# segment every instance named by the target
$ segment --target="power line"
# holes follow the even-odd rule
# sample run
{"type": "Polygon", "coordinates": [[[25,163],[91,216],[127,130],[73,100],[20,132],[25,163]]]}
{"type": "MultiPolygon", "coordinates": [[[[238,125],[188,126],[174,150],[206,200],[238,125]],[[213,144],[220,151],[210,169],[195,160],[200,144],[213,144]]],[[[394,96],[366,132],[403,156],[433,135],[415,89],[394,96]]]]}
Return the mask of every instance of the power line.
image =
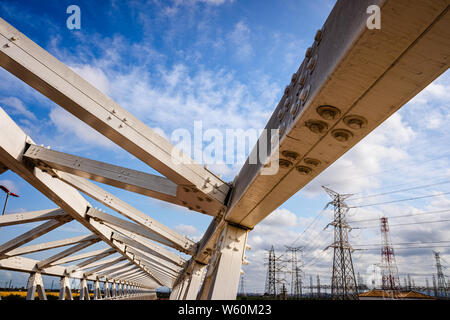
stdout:
{"type": "Polygon", "coordinates": [[[439,185],[446,184],[450,183],[450,180],[448,180],[442,182],[424,185],[417,186],[408,188],[390,191],[376,194],[369,195],[351,199],[349,199],[349,201],[353,201],[363,199],[376,197],[390,194],[408,191],[418,189],[426,188],[439,185]]]}
{"type": "MultiPolygon", "coordinates": [[[[428,221],[418,222],[408,223],[398,224],[390,225],[390,227],[395,226],[411,225],[418,224],[424,224],[435,223],[446,222],[450,221],[450,219],[444,219],[446,220],[428,221]]],[[[377,228],[380,226],[370,226],[366,227],[355,227],[351,229],[364,229],[373,228],[377,228]]]]}
{"type": "MultiPolygon", "coordinates": [[[[448,153],[443,153],[445,154],[435,158],[424,160],[412,162],[408,164],[404,164],[401,166],[396,167],[380,171],[369,173],[370,174],[356,176],[345,179],[342,180],[335,183],[326,185],[327,186],[335,186],[344,183],[348,181],[352,181],[356,179],[360,179],[378,175],[387,172],[396,170],[401,169],[412,166],[417,166],[417,163],[423,164],[426,163],[448,157],[448,153]]],[[[351,167],[355,166],[353,165],[344,167],[343,168],[351,167]]],[[[434,163],[430,163],[433,164],[434,166],[434,163]]]]}
{"type": "MultiPolygon", "coordinates": [[[[419,242],[421,243],[416,242],[412,242],[396,243],[392,245],[411,245],[409,244],[415,245],[426,244],[443,243],[449,243],[450,241],[434,241],[432,242],[419,242]]],[[[380,244],[361,244],[357,245],[353,245],[358,247],[361,246],[377,246],[380,244]]]]}
{"type": "MultiPolygon", "coordinates": [[[[446,212],[450,212],[450,209],[446,209],[444,210],[430,211],[414,213],[412,214],[403,215],[395,216],[390,216],[389,219],[401,218],[406,217],[416,216],[426,214],[442,213],[446,212]]],[[[355,223],[371,221],[378,221],[381,219],[379,218],[370,218],[372,219],[368,219],[358,220],[348,221],[348,223],[355,223]]]]}
{"type": "Polygon", "coordinates": [[[349,207],[350,209],[353,208],[359,208],[364,207],[381,205],[399,202],[409,201],[414,200],[428,198],[441,196],[445,195],[450,194],[450,192],[447,192],[443,193],[416,197],[404,199],[395,200],[384,202],[370,204],[357,206],[349,207]]]}
{"type": "MultiPolygon", "coordinates": [[[[432,245],[434,246],[428,246],[410,247],[395,247],[395,250],[402,249],[421,249],[438,248],[445,248],[450,247],[450,246],[432,245]]],[[[354,250],[363,251],[367,251],[380,250],[381,246],[380,247],[374,248],[366,248],[356,249],[354,250]]]]}

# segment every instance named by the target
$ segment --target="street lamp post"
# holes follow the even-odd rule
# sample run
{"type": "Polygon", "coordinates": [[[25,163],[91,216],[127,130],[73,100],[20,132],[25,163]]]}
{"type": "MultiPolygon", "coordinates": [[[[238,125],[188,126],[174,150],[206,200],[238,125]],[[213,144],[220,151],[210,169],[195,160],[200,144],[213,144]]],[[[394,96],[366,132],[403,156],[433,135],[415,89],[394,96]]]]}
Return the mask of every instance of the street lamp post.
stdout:
{"type": "Polygon", "coordinates": [[[6,197],[2,213],[3,216],[5,213],[6,208],[8,200],[8,199],[10,195],[14,197],[18,197],[20,196],[10,191],[5,186],[1,185],[0,184],[0,189],[4,191],[6,193],[6,197]]]}

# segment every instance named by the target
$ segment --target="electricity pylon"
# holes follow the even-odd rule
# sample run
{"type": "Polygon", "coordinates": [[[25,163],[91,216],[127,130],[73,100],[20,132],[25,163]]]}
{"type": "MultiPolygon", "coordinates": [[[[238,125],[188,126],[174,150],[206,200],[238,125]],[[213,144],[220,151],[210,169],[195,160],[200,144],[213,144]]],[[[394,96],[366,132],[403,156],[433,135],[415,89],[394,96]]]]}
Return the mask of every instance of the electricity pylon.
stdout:
{"type": "Polygon", "coordinates": [[[389,231],[388,219],[385,217],[381,217],[381,235],[382,239],[381,258],[382,284],[382,289],[392,297],[394,298],[397,297],[401,287],[400,284],[393,246],[392,247],[389,231]]]}
{"type": "Polygon", "coordinates": [[[287,250],[291,252],[291,259],[286,262],[291,262],[291,271],[288,272],[291,273],[291,297],[294,299],[299,299],[302,295],[302,274],[301,263],[298,259],[297,253],[302,251],[302,247],[294,247],[286,246],[287,250]]]}
{"type": "Polygon", "coordinates": [[[349,226],[346,221],[346,214],[349,209],[344,201],[352,195],[348,194],[340,194],[328,188],[323,187],[328,194],[333,199],[327,205],[326,207],[331,204],[334,208],[334,220],[326,226],[334,225],[334,242],[325,249],[334,248],[331,294],[334,299],[356,300],[359,299],[356,281],[353,266],[351,254],[353,250],[348,241],[348,231],[352,229],[349,226]]]}
{"type": "Polygon", "coordinates": [[[445,278],[440,260],[440,253],[438,252],[433,251],[435,256],[437,273],[437,295],[441,297],[447,297],[447,288],[445,278]]]}

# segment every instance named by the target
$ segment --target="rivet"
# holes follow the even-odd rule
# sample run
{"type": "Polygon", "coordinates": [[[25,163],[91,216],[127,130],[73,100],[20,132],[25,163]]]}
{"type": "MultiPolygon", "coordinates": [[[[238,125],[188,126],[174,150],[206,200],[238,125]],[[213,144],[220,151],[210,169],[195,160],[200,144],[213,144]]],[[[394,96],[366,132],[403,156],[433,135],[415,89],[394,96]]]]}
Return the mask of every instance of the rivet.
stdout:
{"type": "Polygon", "coordinates": [[[291,161],[284,159],[279,159],[279,166],[282,168],[288,168],[292,166],[293,165],[291,161]]]}
{"type": "Polygon", "coordinates": [[[114,110],[113,108],[112,113],[115,114],[116,112],[115,108],[114,110]]]}
{"type": "Polygon", "coordinates": [[[122,128],[124,126],[121,124],[120,123],[119,128],[122,128]]]}
{"type": "Polygon", "coordinates": [[[297,78],[297,73],[295,73],[292,75],[291,82],[295,82],[297,78]]]}
{"type": "Polygon", "coordinates": [[[300,108],[301,102],[301,100],[299,100],[293,104],[292,105],[290,111],[291,115],[295,117],[297,113],[300,108]]]}
{"type": "Polygon", "coordinates": [[[282,136],[284,134],[285,130],[285,124],[281,124],[279,128],[279,136],[282,136]]]}
{"type": "Polygon", "coordinates": [[[319,106],[316,110],[317,112],[323,119],[328,120],[333,120],[339,117],[340,113],[341,113],[339,109],[335,107],[328,105],[321,105],[323,106],[319,106]]]}
{"type": "Polygon", "coordinates": [[[207,197],[206,200],[208,202],[212,202],[212,199],[211,199],[207,197]]]}
{"type": "Polygon", "coordinates": [[[311,165],[315,167],[318,167],[321,163],[321,161],[316,159],[310,158],[305,158],[304,161],[305,164],[311,165]]]}
{"type": "Polygon", "coordinates": [[[353,135],[350,131],[343,129],[337,129],[333,131],[331,133],[334,138],[340,142],[345,142],[349,140],[353,135]]]}
{"type": "Polygon", "coordinates": [[[323,36],[323,33],[321,29],[319,29],[316,33],[314,40],[318,43],[320,43],[321,40],[323,36]]]}
{"type": "Polygon", "coordinates": [[[309,62],[307,66],[307,67],[310,71],[311,74],[314,70],[317,64],[318,57],[317,53],[309,62]]]}
{"type": "Polygon", "coordinates": [[[9,45],[11,44],[7,43],[3,46],[7,48],[11,46],[9,45]]]}
{"type": "Polygon", "coordinates": [[[197,197],[197,198],[200,202],[204,201],[204,199],[200,197],[197,197]]]}
{"type": "Polygon", "coordinates": [[[196,205],[196,209],[200,209],[202,208],[198,205],[196,205]]]}
{"type": "Polygon", "coordinates": [[[312,169],[308,167],[304,166],[297,166],[296,168],[299,173],[303,175],[307,175],[312,172],[312,169]]]}
{"type": "Polygon", "coordinates": [[[308,120],[310,121],[305,122],[305,126],[309,128],[313,133],[321,133],[328,128],[328,124],[322,121],[312,120],[308,120]]]}
{"type": "Polygon", "coordinates": [[[305,103],[309,95],[310,87],[310,85],[308,85],[308,86],[304,88],[300,94],[300,98],[303,104],[305,103]]]}
{"type": "Polygon", "coordinates": [[[298,83],[300,87],[300,88],[304,88],[303,87],[306,81],[306,74],[302,74],[300,78],[299,79],[298,83]]]}
{"type": "Polygon", "coordinates": [[[290,98],[289,96],[285,101],[284,104],[284,108],[287,109],[289,107],[291,99],[290,98]]]}
{"type": "Polygon", "coordinates": [[[348,126],[351,128],[356,130],[361,129],[367,126],[367,120],[363,117],[355,115],[350,115],[345,117],[344,116],[343,122],[348,126]]]}
{"type": "Polygon", "coordinates": [[[312,49],[313,51],[312,47],[310,47],[306,50],[305,55],[305,56],[308,60],[312,55],[312,49]]]}
{"type": "Polygon", "coordinates": [[[285,150],[283,152],[282,150],[282,155],[287,158],[292,158],[290,159],[296,160],[299,156],[299,154],[297,152],[285,150]]]}
{"type": "Polygon", "coordinates": [[[188,193],[189,191],[190,193],[190,189],[186,187],[183,187],[183,190],[188,193]]]}
{"type": "Polygon", "coordinates": [[[187,202],[186,201],[182,201],[183,206],[184,205],[187,205],[187,202]]]}

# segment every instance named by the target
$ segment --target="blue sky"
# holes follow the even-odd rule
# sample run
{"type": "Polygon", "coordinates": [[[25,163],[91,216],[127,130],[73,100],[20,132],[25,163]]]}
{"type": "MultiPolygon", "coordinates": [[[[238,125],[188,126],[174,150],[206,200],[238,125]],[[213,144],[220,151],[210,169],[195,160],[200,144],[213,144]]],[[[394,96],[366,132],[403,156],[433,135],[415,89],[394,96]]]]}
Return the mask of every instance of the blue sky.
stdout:
{"type": "MultiPolygon", "coordinates": [[[[203,121],[204,128],[228,129],[263,128],[292,74],[298,67],[317,30],[321,27],[335,2],[327,0],[309,1],[288,0],[276,1],[204,0],[94,1],[1,1],[0,16],[146,123],[167,137],[178,127],[193,131],[194,121],[203,121]],[[81,30],[69,30],[66,26],[66,8],[74,3],[81,8],[81,30]]],[[[305,262],[315,259],[313,265],[305,266],[305,276],[320,274],[327,283],[331,266],[331,252],[321,252],[331,241],[332,231],[321,231],[331,219],[331,211],[325,211],[306,232],[302,233],[329,200],[319,186],[326,184],[340,192],[357,193],[359,197],[413,186],[430,185],[430,187],[348,202],[355,206],[363,202],[374,203],[449,191],[450,172],[449,167],[449,107],[450,78],[448,71],[304,189],[284,204],[249,235],[249,242],[253,248],[248,254],[249,266],[243,266],[248,291],[263,291],[265,278],[264,254],[272,243],[281,253],[284,245],[304,245],[305,262]]],[[[1,68],[0,73],[0,104],[37,144],[49,145],[54,149],[148,172],[155,172],[1,68]]],[[[209,217],[112,187],[101,186],[160,221],[198,241],[210,221],[209,217]]],[[[402,215],[406,213],[450,209],[450,196],[438,196],[416,201],[410,201],[351,210],[352,218],[402,215]]],[[[55,207],[52,203],[13,173],[7,172],[0,176],[0,184],[8,185],[22,197],[10,200],[8,212],[28,211],[55,207]]],[[[433,241],[449,241],[448,223],[398,227],[392,242],[433,241]]],[[[434,270],[431,250],[399,250],[397,260],[401,273],[431,274],[434,270]],[[412,270],[411,261],[418,267],[412,270]]],[[[369,266],[380,261],[378,252],[358,251],[355,255],[355,269],[366,277],[370,275],[369,266]]],[[[73,223],[34,241],[38,242],[86,233],[81,226],[73,223]]],[[[353,241],[357,244],[379,242],[380,237],[377,228],[356,230],[353,241]]],[[[227,181],[232,181],[240,166],[210,166],[227,181]]],[[[0,234],[1,243],[26,230],[32,225],[2,228],[0,234]]],[[[0,281],[12,278],[19,285],[25,285],[25,276],[1,270],[0,281]]],[[[397,219],[404,222],[446,219],[448,212],[427,218],[397,219]]],[[[450,261],[448,248],[442,247],[439,251],[450,261]]],[[[417,282],[424,282],[424,277],[417,275],[417,282]]],[[[92,199],[88,200],[96,206],[103,207],[92,199]]],[[[40,253],[30,257],[40,258],[40,253]]]]}

